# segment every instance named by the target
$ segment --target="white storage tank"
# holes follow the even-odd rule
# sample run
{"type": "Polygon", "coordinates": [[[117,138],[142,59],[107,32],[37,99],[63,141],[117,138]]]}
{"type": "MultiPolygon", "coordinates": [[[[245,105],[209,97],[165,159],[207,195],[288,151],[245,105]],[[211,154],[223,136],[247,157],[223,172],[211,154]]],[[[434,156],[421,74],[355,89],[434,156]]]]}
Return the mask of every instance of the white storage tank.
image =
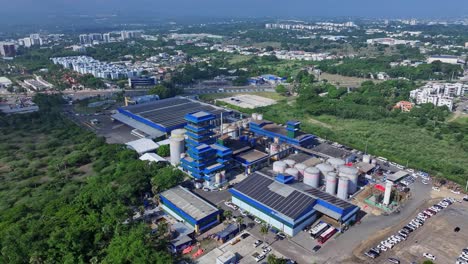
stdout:
{"type": "Polygon", "coordinates": [[[305,176],[304,175],[304,172],[307,167],[306,165],[301,163],[298,163],[294,165],[294,168],[298,170],[300,178],[301,177],[305,176]]]}
{"type": "Polygon", "coordinates": [[[295,180],[298,180],[299,174],[298,170],[294,168],[287,168],[285,171],[286,174],[293,176],[295,180]]]}
{"type": "Polygon", "coordinates": [[[371,161],[371,156],[366,154],[367,155],[363,155],[362,161],[365,163],[370,163],[371,161]]]}
{"type": "Polygon", "coordinates": [[[252,113],[252,118],[253,120],[257,120],[258,118],[258,114],[256,113],[252,113]]]}
{"type": "Polygon", "coordinates": [[[350,194],[354,194],[356,192],[358,184],[358,179],[359,171],[357,168],[353,167],[344,166],[340,166],[339,171],[339,176],[346,177],[349,179],[348,189],[348,193],[350,194]]]}
{"type": "Polygon", "coordinates": [[[183,137],[174,137],[176,138],[171,137],[170,140],[170,157],[171,163],[172,165],[176,165],[180,163],[181,154],[183,154],[185,149],[185,141],[183,137]]]}
{"type": "Polygon", "coordinates": [[[290,159],[286,159],[282,161],[285,161],[283,162],[287,164],[289,168],[293,168],[296,163],[294,160],[290,159]]]}
{"type": "Polygon", "coordinates": [[[341,159],[335,158],[331,158],[327,160],[328,165],[329,164],[336,169],[338,169],[339,166],[345,165],[345,161],[341,159]]]}
{"type": "Polygon", "coordinates": [[[336,191],[337,180],[336,173],[332,172],[329,172],[326,177],[326,192],[330,194],[335,195],[336,191]]]}
{"type": "Polygon", "coordinates": [[[171,138],[185,138],[186,130],[184,129],[175,129],[171,131],[171,138]]]}
{"type": "Polygon", "coordinates": [[[273,171],[277,173],[284,173],[287,167],[287,164],[282,161],[275,161],[273,164],[273,171]]]}
{"type": "Polygon", "coordinates": [[[348,189],[349,179],[346,177],[339,177],[338,184],[337,197],[341,199],[346,200],[348,197],[348,189]]]}
{"type": "Polygon", "coordinates": [[[314,167],[309,167],[304,170],[304,181],[303,179],[304,184],[306,184],[312,187],[317,188],[319,187],[320,179],[320,171],[318,168],[314,167]]]}
{"type": "Polygon", "coordinates": [[[263,114],[258,114],[257,116],[257,120],[263,120],[263,114]]]}
{"type": "Polygon", "coordinates": [[[377,160],[376,159],[372,159],[371,162],[371,164],[376,165],[377,164],[377,160]]]}
{"type": "Polygon", "coordinates": [[[325,163],[321,163],[321,164],[316,165],[316,168],[319,169],[322,175],[325,176],[329,173],[327,172],[333,172],[334,170],[334,168],[330,165],[325,163]]]}

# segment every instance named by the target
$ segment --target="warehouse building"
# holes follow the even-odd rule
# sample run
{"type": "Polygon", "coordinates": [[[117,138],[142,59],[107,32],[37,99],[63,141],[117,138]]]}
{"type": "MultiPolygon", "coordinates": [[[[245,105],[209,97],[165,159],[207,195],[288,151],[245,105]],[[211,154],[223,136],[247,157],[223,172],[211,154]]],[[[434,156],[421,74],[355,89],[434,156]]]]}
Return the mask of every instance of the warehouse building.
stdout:
{"type": "Polygon", "coordinates": [[[299,232],[305,227],[311,224],[320,217],[324,215],[334,220],[341,225],[347,225],[356,220],[356,216],[359,211],[359,207],[322,191],[299,182],[293,183],[289,183],[281,177],[274,178],[261,172],[255,172],[241,182],[230,189],[232,196],[232,202],[244,210],[268,223],[288,235],[293,236],[299,232]]]}
{"type": "Polygon", "coordinates": [[[167,99],[123,107],[119,108],[117,113],[112,116],[113,119],[121,122],[133,128],[137,129],[154,138],[169,134],[173,129],[183,128],[187,123],[185,119],[184,119],[187,114],[204,111],[214,114],[218,119],[223,112],[226,116],[232,113],[221,108],[202,103],[198,101],[182,97],[175,97],[167,99]]]}
{"type": "Polygon", "coordinates": [[[220,211],[215,207],[183,187],[178,186],[162,192],[159,196],[162,209],[177,220],[182,222],[194,229],[196,233],[200,233],[219,223],[220,219],[219,220],[220,211]]]}

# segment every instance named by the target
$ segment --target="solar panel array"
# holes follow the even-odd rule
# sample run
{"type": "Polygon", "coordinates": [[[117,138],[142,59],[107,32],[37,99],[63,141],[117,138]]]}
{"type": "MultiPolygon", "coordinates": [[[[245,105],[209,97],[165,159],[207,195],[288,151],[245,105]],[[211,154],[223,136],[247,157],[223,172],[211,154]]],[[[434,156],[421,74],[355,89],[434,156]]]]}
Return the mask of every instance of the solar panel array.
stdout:
{"type": "Polygon", "coordinates": [[[183,98],[171,98],[143,104],[125,107],[124,109],[151,121],[152,122],[167,128],[186,123],[184,116],[187,114],[202,111],[208,112],[217,115],[225,111],[212,106],[206,105],[183,98]]]}
{"type": "Polygon", "coordinates": [[[336,197],[328,193],[319,190],[315,188],[314,188],[309,189],[304,191],[306,192],[317,198],[321,200],[323,200],[336,206],[342,209],[345,209],[350,207],[354,207],[354,205],[350,203],[336,197]]]}
{"type": "Polygon", "coordinates": [[[292,191],[287,197],[285,197],[270,190],[269,185],[275,181],[271,178],[255,173],[232,188],[238,191],[282,214],[293,219],[297,219],[309,206],[315,203],[315,199],[308,195],[296,190],[292,191]]]}

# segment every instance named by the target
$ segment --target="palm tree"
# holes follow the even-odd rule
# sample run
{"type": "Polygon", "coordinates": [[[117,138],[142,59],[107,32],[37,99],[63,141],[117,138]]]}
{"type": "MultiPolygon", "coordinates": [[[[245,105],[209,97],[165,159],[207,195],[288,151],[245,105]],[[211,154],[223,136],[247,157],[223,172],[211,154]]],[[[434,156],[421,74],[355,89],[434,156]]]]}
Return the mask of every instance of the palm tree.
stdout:
{"type": "Polygon", "coordinates": [[[223,215],[225,219],[230,219],[232,216],[232,211],[228,210],[227,210],[223,212],[223,215]]]}
{"type": "Polygon", "coordinates": [[[268,244],[266,241],[266,234],[267,236],[269,229],[268,231],[268,227],[264,224],[263,224],[260,229],[260,232],[263,236],[265,243],[268,244]]]}
{"type": "Polygon", "coordinates": [[[238,217],[236,220],[237,223],[239,228],[239,234],[241,231],[241,225],[242,225],[244,221],[242,217],[238,217]]]}

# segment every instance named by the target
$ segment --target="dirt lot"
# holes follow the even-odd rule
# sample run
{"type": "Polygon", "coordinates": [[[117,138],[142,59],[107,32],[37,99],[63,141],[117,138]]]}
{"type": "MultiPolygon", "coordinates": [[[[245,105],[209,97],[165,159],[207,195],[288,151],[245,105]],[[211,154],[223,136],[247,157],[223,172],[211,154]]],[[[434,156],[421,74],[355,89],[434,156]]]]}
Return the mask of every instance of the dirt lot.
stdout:
{"type": "MultiPolygon", "coordinates": [[[[427,252],[437,257],[435,263],[454,263],[463,248],[468,247],[468,202],[455,203],[437,214],[426,221],[425,225],[409,235],[407,240],[400,243],[390,250],[384,253],[375,260],[366,259],[363,263],[388,263],[387,259],[390,257],[398,258],[403,263],[410,263],[413,261],[417,263],[422,263],[425,259],[422,255],[427,252]],[[454,227],[460,227],[460,232],[454,232],[454,227]]],[[[403,225],[398,225],[393,228],[386,230],[375,236],[364,246],[368,248],[378,243],[384,238],[398,230],[403,225]]],[[[428,206],[439,201],[440,198],[429,201],[428,206]]],[[[365,248],[360,248],[355,254],[362,256],[362,251],[365,248]]]]}
{"type": "Polygon", "coordinates": [[[372,80],[370,81],[377,82],[382,82],[378,80],[376,80],[353,77],[349,77],[336,74],[322,73],[320,77],[321,80],[325,79],[329,81],[330,83],[343,87],[358,87],[360,86],[362,82],[372,80]]]}

